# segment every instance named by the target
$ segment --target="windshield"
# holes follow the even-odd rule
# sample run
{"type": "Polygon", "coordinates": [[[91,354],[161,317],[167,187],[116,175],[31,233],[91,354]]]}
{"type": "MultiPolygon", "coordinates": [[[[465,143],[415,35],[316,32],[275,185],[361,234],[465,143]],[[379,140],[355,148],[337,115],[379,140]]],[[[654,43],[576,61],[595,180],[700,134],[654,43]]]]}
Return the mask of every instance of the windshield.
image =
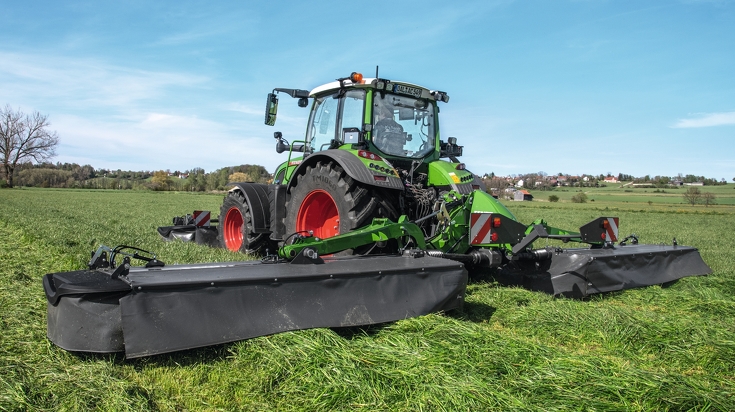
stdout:
{"type": "Polygon", "coordinates": [[[341,96],[337,93],[316,98],[312,110],[306,137],[307,151],[314,152],[329,149],[332,145],[333,140],[338,143],[343,144],[341,131],[345,128],[353,128],[362,129],[365,90],[349,90],[341,96]],[[337,116],[341,112],[341,116],[337,116]]]}
{"type": "Polygon", "coordinates": [[[385,154],[413,158],[421,158],[434,151],[435,136],[434,127],[434,103],[427,100],[400,95],[375,93],[373,111],[373,142],[377,148],[385,154]]]}

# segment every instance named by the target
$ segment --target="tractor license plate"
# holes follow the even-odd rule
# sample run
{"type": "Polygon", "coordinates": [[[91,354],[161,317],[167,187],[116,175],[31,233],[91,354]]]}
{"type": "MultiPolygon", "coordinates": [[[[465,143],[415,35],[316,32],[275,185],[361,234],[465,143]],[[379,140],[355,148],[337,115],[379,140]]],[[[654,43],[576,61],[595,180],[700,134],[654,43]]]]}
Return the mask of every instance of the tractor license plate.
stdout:
{"type": "Polygon", "coordinates": [[[393,90],[394,92],[408,95],[413,96],[417,98],[421,98],[421,89],[402,85],[398,84],[395,84],[393,90]]]}

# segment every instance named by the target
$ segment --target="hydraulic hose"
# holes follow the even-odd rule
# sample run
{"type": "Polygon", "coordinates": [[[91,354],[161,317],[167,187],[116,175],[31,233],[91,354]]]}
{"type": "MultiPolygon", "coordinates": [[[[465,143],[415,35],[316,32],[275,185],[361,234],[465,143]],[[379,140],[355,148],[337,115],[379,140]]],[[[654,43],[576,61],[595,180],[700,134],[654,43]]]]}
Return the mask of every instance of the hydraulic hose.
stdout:
{"type": "Polygon", "coordinates": [[[480,267],[498,267],[503,262],[502,254],[498,251],[486,249],[475,249],[466,254],[448,253],[438,250],[427,250],[425,254],[434,257],[450,259],[480,267]]]}
{"type": "Polygon", "coordinates": [[[530,250],[512,255],[519,260],[534,261],[539,261],[548,260],[552,258],[554,253],[554,248],[546,248],[540,249],[530,250]]]}

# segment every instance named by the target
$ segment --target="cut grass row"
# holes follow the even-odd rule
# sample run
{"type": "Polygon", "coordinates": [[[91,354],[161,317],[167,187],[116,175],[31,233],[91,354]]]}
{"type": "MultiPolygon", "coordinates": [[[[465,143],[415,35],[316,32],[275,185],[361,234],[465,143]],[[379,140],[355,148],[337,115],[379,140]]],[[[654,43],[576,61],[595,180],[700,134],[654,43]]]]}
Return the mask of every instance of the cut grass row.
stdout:
{"type": "Polygon", "coordinates": [[[653,287],[610,294],[583,301],[552,298],[544,294],[487,283],[470,284],[464,312],[424,316],[370,328],[342,330],[320,329],[284,333],[231,344],[130,361],[118,355],[75,355],[53,346],[45,338],[45,302],[40,279],[47,272],[81,268],[97,244],[130,244],[155,251],[168,263],[242,259],[241,255],[178,242],[162,242],[154,228],[168,223],[171,217],[200,209],[218,210],[222,195],[209,195],[31,190],[0,190],[0,254],[0,410],[400,410],[638,410],[735,410],[735,298],[735,240],[727,234],[735,216],[734,210],[662,212],[643,207],[509,202],[509,207],[524,223],[542,217],[556,227],[572,228],[601,215],[619,215],[622,233],[636,232],[647,243],[670,242],[675,235],[680,243],[696,246],[713,269],[714,275],[684,279],[666,288],[653,287]]]}

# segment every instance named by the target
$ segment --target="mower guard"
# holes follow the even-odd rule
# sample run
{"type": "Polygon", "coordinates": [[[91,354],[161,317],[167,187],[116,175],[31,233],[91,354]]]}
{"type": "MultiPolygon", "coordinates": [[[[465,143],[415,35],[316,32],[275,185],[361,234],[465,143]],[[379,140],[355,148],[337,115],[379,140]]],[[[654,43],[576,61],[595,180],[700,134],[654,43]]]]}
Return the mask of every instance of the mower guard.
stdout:
{"type": "Polygon", "coordinates": [[[115,278],[111,270],[99,269],[47,274],[44,278],[44,288],[48,301],[48,338],[65,350],[104,353],[124,351],[128,359],[224,343],[286,331],[322,327],[348,327],[383,323],[456,308],[462,306],[468,273],[460,262],[420,255],[411,256],[388,256],[319,258],[317,263],[304,263],[296,258],[292,263],[232,262],[213,264],[175,265],[153,268],[131,267],[126,275],[115,278]]]}
{"type": "Polygon", "coordinates": [[[531,290],[541,291],[558,296],[581,298],[594,294],[668,283],[684,277],[711,274],[712,270],[705,264],[696,248],[686,246],[652,245],[627,245],[592,249],[547,249],[550,253],[550,259],[534,262],[518,261],[506,266],[497,273],[498,280],[519,285],[531,290]]]}
{"type": "Polygon", "coordinates": [[[206,245],[212,247],[219,247],[218,234],[218,227],[214,226],[202,227],[194,225],[175,225],[173,226],[166,226],[158,227],[157,231],[162,238],[167,241],[178,240],[189,242],[193,241],[200,245],[206,245]]]}

